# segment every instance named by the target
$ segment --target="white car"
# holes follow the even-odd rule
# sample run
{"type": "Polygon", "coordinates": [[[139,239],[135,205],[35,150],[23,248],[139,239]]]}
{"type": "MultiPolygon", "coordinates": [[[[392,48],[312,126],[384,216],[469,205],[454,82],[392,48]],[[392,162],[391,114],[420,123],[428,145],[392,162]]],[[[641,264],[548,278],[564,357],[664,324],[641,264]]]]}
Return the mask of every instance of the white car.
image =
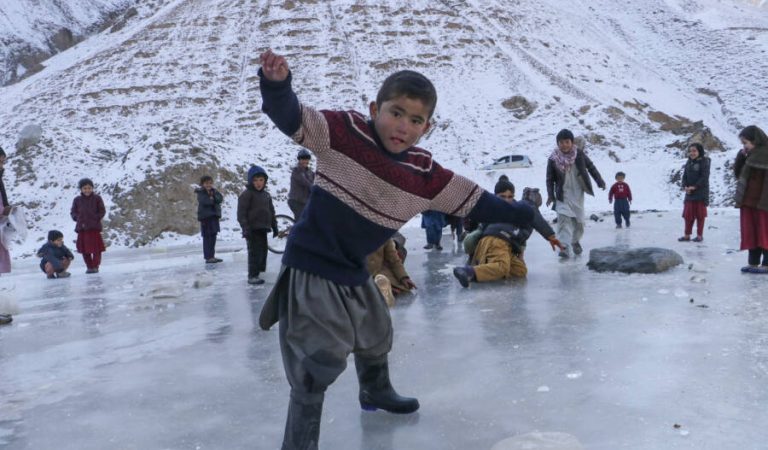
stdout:
{"type": "Polygon", "coordinates": [[[532,166],[532,163],[530,159],[527,155],[506,155],[497,159],[492,163],[482,167],[481,170],[511,169],[514,168],[527,168],[532,166]]]}

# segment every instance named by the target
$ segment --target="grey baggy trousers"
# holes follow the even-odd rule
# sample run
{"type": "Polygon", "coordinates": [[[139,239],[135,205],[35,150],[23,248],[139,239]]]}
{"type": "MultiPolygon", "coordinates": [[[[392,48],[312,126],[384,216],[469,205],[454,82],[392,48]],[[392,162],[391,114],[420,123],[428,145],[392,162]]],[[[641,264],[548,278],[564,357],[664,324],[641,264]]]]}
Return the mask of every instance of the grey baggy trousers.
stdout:
{"type": "Polygon", "coordinates": [[[279,319],[279,334],[283,362],[287,377],[292,389],[292,394],[311,402],[313,397],[320,401],[325,390],[346,369],[348,354],[353,353],[364,358],[375,358],[385,355],[390,351],[392,343],[392,328],[389,310],[380,292],[371,277],[362,286],[345,286],[306,272],[283,266],[276,284],[269,296],[261,313],[260,326],[267,330],[279,319]]]}

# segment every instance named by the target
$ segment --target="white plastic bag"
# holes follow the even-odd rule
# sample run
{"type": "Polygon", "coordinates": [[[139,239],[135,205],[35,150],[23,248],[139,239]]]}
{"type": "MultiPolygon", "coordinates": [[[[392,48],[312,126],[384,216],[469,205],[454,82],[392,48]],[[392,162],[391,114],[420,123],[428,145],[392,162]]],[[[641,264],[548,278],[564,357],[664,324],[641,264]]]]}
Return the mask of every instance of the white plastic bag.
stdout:
{"type": "Polygon", "coordinates": [[[23,244],[27,236],[27,225],[24,208],[17,206],[13,206],[10,215],[1,219],[0,220],[0,241],[5,248],[10,249],[17,245],[23,244]]]}

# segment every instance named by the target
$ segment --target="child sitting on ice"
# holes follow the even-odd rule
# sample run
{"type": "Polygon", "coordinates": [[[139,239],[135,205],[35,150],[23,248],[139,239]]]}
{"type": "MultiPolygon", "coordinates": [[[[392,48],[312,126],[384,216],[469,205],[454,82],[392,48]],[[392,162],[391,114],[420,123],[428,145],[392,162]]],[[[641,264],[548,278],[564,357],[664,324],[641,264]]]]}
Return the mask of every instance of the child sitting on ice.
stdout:
{"type": "Polygon", "coordinates": [[[64,240],[63,233],[57,230],[51,230],[48,234],[48,242],[41,247],[37,252],[37,256],[41,258],[40,267],[46,274],[48,279],[61,278],[65,278],[71,275],[67,270],[74,258],[73,254],[64,244],[64,240]]]}

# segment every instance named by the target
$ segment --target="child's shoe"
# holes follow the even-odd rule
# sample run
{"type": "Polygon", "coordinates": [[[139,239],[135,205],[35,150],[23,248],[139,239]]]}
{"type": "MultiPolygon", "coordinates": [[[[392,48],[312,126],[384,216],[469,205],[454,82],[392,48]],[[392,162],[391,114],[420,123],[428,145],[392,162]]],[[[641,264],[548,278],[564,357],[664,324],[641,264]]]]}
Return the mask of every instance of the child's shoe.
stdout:
{"type": "Polygon", "coordinates": [[[9,314],[0,314],[0,325],[3,325],[11,323],[13,319],[11,315],[9,314]]]}
{"type": "Polygon", "coordinates": [[[430,250],[434,247],[433,244],[430,243],[426,245],[423,248],[426,250],[430,250]]]}
{"type": "Polygon", "coordinates": [[[55,279],[56,277],[56,275],[52,274],[48,274],[47,277],[49,279],[55,279]]]}
{"type": "Polygon", "coordinates": [[[87,269],[85,273],[87,274],[91,274],[99,272],[98,271],[98,269],[94,269],[90,268],[88,269],[87,269]]]}
{"type": "Polygon", "coordinates": [[[265,281],[257,276],[255,277],[249,277],[247,282],[251,285],[260,285],[264,283],[265,281]]]}
{"type": "Polygon", "coordinates": [[[443,248],[440,244],[436,244],[435,247],[436,250],[441,251],[443,250],[443,248]]]}
{"type": "Polygon", "coordinates": [[[688,236],[684,236],[677,239],[679,240],[677,241],[682,242],[688,242],[692,239],[688,236]]]}
{"type": "Polygon", "coordinates": [[[56,274],[57,279],[58,278],[66,278],[72,275],[68,272],[67,271],[63,271],[56,274]]]}
{"type": "Polygon", "coordinates": [[[582,254],[583,250],[582,246],[577,242],[572,244],[572,248],[575,255],[579,255],[582,254]]]}
{"type": "Polygon", "coordinates": [[[391,283],[387,277],[383,274],[379,274],[375,276],[374,280],[378,288],[385,300],[387,305],[392,308],[395,304],[395,300],[391,283]]]}
{"type": "Polygon", "coordinates": [[[621,224],[617,224],[616,227],[616,229],[621,229],[622,227],[622,225],[621,224]]]}
{"type": "Polygon", "coordinates": [[[759,267],[757,266],[751,266],[747,265],[749,266],[744,266],[739,270],[743,273],[749,273],[753,270],[752,269],[759,267]]]}
{"type": "Polygon", "coordinates": [[[465,288],[469,287],[470,281],[475,281],[475,272],[473,266],[458,266],[453,269],[453,273],[461,285],[461,286],[465,288]]]}
{"type": "Polygon", "coordinates": [[[701,242],[703,241],[703,237],[702,236],[698,236],[694,238],[691,240],[694,242],[701,242]]]}
{"type": "Polygon", "coordinates": [[[762,266],[754,267],[750,267],[749,273],[758,274],[768,274],[768,266],[764,265],[762,266]]]}

